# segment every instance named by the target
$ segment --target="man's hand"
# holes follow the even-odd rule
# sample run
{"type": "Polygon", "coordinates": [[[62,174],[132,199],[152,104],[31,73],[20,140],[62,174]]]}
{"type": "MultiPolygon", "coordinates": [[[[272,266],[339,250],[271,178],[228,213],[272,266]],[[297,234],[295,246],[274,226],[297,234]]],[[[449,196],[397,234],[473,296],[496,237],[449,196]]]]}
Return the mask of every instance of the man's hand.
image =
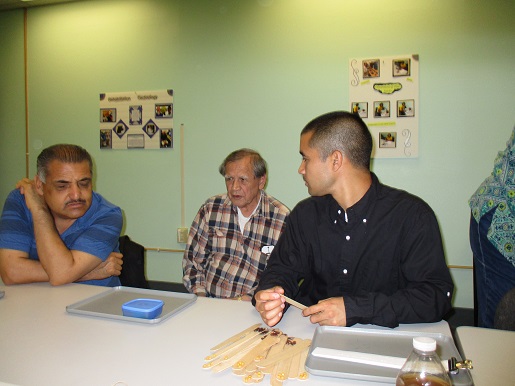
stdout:
{"type": "Polygon", "coordinates": [[[123,262],[123,255],[118,252],[111,252],[109,256],[106,261],[100,264],[99,267],[103,265],[105,266],[103,268],[106,274],[105,278],[112,276],[119,276],[121,273],[123,262]]]}
{"type": "Polygon", "coordinates": [[[283,295],[285,290],[281,287],[277,286],[267,290],[258,291],[255,295],[256,302],[255,309],[259,312],[262,319],[267,325],[271,327],[276,325],[281,320],[285,306],[285,301],[283,295]]]}
{"type": "Polygon", "coordinates": [[[79,281],[94,280],[99,280],[107,278],[111,276],[119,276],[121,273],[123,261],[123,254],[116,252],[111,252],[107,259],[99,264],[90,272],[79,279],[79,281]]]}
{"type": "Polygon", "coordinates": [[[20,192],[24,196],[27,207],[32,213],[39,209],[43,209],[48,211],[48,207],[42,195],[39,194],[36,187],[35,181],[27,178],[24,178],[16,183],[16,187],[20,192]]]}
{"type": "Polygon", "coordinates": [[[322,326],[346,326],[346,314],[344,300],[342,296],[337,298],[331,298],[319,301],[319,303],[309,307],[302,312],[303,316],[310,317],[310,321],[314,324],[317,323],[322,326]]]}

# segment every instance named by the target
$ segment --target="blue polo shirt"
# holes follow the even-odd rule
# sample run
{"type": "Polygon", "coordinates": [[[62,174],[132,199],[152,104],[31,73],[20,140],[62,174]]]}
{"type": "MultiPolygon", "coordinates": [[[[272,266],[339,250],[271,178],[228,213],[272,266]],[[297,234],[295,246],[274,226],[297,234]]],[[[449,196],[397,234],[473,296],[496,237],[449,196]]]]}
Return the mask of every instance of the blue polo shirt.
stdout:
{"type": "MultiPolygon", "coordinates": [[[[111,252],[118,251],[118,242],[123,222],[121,209],[107,201],[99,194],[93,191],[92,203],[87,212],[79,218],[60,236],[67,248],[71,250],[77,250],[91,254],[105,261],[111,252]]],[[[28,253],[30,259],[39,260],[36,247],[32,216],[26,205],[24,196],[15,188],[8,196],[5,203],[0,221],[0,248],[18,250],[28,253]]],[[[81,281],[80,283],[104,286],[120,286],[119,277],[113,276],[102,280],[81,281]]]]}

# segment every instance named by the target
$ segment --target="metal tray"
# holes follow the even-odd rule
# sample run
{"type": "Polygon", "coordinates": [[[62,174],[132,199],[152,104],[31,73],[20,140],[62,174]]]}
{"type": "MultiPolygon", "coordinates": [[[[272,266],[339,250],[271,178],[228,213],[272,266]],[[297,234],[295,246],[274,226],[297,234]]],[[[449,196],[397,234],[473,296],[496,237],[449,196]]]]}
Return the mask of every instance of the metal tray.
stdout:
{"type": "MultiPolygon", "coordinates": [[[[312,351],[317,347],[336,349],[407,358],[411,351],[413,337],[420,336],[433,337],[437,343],[437,352],[441,359],[446,360],[454,356],[458,361],[462,359],[451,337],[437,333],[415,332],[405,332],[393,330],[373,330],[354,328],[319,326],[315,331],[306,363],[306,368],[311,374],[325,376],[329,376],[370,382],[395,383],[398,370],[394,369],[330,359],[318,358],[312,355],[312,351]]],[[[455,386],[474,385],[469,370],[460,370],[458,374],[451,374],[451,380],[455,386]]]]}
{"type": "Polygon", "coordinates": [[[196,300],[197,296],[193,294],[178,293],[119,286],[113,287],[104,292],[67,306],[66,309],[67,313],[114,319],[146,324],[154,324],[159,323],[194,303],[196,300]],[[146,298],[162,300],[164,302],[163,311],[159,317],[152,319],[147,319],[124,316],[122,312],[122,305],[127,302],[137,298],[146,298]]]}

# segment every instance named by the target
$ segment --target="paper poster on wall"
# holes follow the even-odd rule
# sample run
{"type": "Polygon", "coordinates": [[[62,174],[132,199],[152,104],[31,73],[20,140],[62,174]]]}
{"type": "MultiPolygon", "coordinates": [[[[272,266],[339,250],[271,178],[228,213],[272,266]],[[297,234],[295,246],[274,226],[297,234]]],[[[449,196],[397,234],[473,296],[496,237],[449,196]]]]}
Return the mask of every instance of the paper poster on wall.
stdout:
{"type": "Polygon", "coordinates": [[[410,54],[385,57],[354,58],[350,60],[350,70],[349,75],[350,111],[360,115],[371,131],[374,144],[372,154],[372,158],[409,158],[418,157],[418,113],[420,109],[418,96],[419,92],[419,60],[418,55],[410,54]]]}
{"type": "Polygon", "coordinates": [[[173,149],[173,90],[119,92],[100,94],[100,106],[99,110],[100,130],[99,136],[101,149],[173,149]]]}

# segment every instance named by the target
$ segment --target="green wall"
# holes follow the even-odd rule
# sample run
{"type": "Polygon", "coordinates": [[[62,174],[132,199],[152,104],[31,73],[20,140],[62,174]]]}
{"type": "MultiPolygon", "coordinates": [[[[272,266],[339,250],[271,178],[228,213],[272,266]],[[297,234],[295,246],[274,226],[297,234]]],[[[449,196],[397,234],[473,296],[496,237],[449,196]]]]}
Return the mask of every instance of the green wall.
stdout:
{"type": "MultiPolygon", "coordinates": [[[[407,190],[424,198],[435,209],[443,235],[449,265],[471,266],[472,259],[468,241],[468,198],[490,171],[497,151],[503,148],[514,124],[515,2],[502,0],[482,1],[450,0],[413,1],[345,0],[134,0],[130,1],[102,0],[29,8],[27,17],[28,43],[29,156],[31,177],[35,172],[35,160],[42,148],[58,142],[80,143],[92,152],[96,165],[96,190],[124,209],[126,234],[149,248],[184,249],[184,245],[176,243],[176,228],[190,224],[200,204],[209,196],[224,191],[224,183],[216,168],[228,152],[241,147],[251,147],[261,152],[270,165],[268,191],[291,207],[308,194],[298,173],[298,141],[301,128],[314,116],[336,109],[348,109],[348,62],[351,57],[387,56],[416,53],[420,55],[419,157],[415,159],[376,159],[372,167],[383,182],[407,190]],[[98,94],[104,92],[153,90],[171,88],[175,91],[175,147],[172,151],[154,150],[99,151],[98,94]],[[181,197],[179,124],[184,124],[185,224],[181,224],[181,197]]],[[[23,10],[0,12],[0,202],[25,173],[25,123],[23,69],[23,10]]],[[[147,252],[147,276],[152,280],[181,281],[181,253],[147,252]]],[[[455,306],[472,307],[472,271],[467,269],[452,269],[456,285],[455,306]]]]}
{"type": "Polygon", "coordinates": [[[23,12],[0,12],[0,204],[3,208],[3,203],[9,191],[13,189],[17,180],[25,176],[26,171],[25,140],[25,112],[24,69],[23,12]]]}

